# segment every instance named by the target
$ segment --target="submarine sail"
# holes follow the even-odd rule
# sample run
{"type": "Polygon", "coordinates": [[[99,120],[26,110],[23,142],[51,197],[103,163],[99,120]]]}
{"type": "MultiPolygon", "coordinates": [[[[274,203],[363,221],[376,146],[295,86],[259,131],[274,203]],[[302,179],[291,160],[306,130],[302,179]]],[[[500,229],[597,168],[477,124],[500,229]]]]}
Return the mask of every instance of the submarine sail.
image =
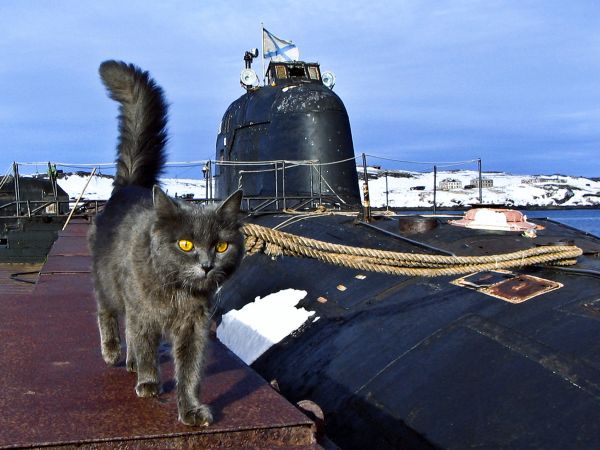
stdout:
{"type": "MultiPolygon", "coordinates": [[[[352,138],[348,115],[342,100],[325,84],[318,64],[299,61],[289,62],[273,62],[269,64],[266,75],[267,81],[264,86],[245,86],[247,92],[231,104],[225,113],[221,122],[216,144],[216,161],[215,180],[216,198],[224,198],[238,188],[243,189],[245,198],[251,208],[275,198],[270,204],[274,206],[297,207],[308,204],[325,203],[344,205],[354,205],[360,203],[360,198],[352,138]]],[[[246,71],[250,69],[247,57],[246,71]]]]}

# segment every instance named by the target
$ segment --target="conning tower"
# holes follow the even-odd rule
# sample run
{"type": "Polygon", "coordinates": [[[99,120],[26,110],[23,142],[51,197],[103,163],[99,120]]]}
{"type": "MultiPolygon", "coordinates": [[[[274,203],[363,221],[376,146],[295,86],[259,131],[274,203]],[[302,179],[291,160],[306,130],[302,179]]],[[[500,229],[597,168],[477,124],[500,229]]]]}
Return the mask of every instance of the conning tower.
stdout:
{"type": "Polygon", "coordinates": [[[324,81],[318,64],[299,61],[287,62],[271,62],[266,73],[266,84],[258,87],[258,79],[250,67],[252,60],[259,53],[255,50],[245,54],[246,68],[242,71],[241,82],[247,92],[230,105],[222,119],[216,144],[216,198],[223,198],[241,186],[249,206],[269,209],[296,207],[318,203],[357,205],[360,199],[353,144],[348,115],[342,101],[332,90],[332,75],[326,73],[324,81]]]}

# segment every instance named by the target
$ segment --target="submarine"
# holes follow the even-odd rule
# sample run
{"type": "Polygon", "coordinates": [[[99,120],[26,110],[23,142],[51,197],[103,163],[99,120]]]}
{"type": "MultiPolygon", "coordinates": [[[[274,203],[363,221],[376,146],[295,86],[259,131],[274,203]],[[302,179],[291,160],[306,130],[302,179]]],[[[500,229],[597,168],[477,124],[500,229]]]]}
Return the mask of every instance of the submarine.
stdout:
{"type": "Polygon", "coordinates": [[[288,240],[317,242],[337,248],[361,250],[341,264],[299,254],[297,249],[249,252],[238,271],[220,291],[216,319],[269,294],[291,288],[307,292],[297,306],[313,312],[316,316],[266,351],[250,365],[293,403],[309,401],[315,408],[321,433],[342,449],[519,448],[600,448],[600,293],[600,238],[543,217],[528,221],[511,211],[479,205],[462,219],[445,215],[366,214],[369,204],[362,204],[349,119],[342,101],[332,90],[332,75],[321,74],[319,64],[295,61],[270,63],[264,86],[248,71],[257,52],[246,52],[242,83],[246,92],[226,109],[217,138],[214,179],[217,199],[243,188],[249,224],[283,232],[288,240]],[[397,253],[427,260],[419,269],[371,269],[397,253]],[[524,255],[574,248],[579,252],[560,261],[538,259],[527,262],[524,255]],[[461,266],[462,272],[441,268],[442,261],[481,258],[482,264],[461,266]],[[478,223],[477,210],[499,217],[500,227],[478,223]],[[501,263],[508,252],[524,256],[512,264],[501,263]]]}

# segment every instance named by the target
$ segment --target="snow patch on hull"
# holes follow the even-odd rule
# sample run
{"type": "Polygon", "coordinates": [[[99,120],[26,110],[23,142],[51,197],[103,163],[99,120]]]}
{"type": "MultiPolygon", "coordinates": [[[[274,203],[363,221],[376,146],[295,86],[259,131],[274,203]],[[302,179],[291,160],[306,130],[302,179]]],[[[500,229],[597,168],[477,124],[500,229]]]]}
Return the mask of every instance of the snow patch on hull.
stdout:
{"type": "Polygon", "coordinates": [[[222,321],[217,330],[217,338],[231,350],[247,364],[251,364],[273,345],[279,342],[303,325],[309,317],[313,316],[315,312],[295,307],[307,294],[305,290],[286,289],[261,298],[257,296],[253,302],[248,304],[239,310],[232,310],[222,316],[222,321]]]}

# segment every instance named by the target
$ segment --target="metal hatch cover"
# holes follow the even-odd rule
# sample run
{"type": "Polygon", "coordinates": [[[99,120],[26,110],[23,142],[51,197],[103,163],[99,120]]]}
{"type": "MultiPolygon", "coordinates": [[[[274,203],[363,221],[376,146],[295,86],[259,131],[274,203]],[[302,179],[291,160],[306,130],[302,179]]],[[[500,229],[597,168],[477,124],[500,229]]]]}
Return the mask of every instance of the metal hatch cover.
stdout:
{"type": "Polygon", "coordinates": [[[485,271],[471,274],[452,281],[451,283],[465,288],[472,289],[487,295],[515,304],[521,303],[535,297],[555,290],[563,287],[563,284],[553,281],[530,275],[522,274],[517,274],[507,271],[485,271]]]}

